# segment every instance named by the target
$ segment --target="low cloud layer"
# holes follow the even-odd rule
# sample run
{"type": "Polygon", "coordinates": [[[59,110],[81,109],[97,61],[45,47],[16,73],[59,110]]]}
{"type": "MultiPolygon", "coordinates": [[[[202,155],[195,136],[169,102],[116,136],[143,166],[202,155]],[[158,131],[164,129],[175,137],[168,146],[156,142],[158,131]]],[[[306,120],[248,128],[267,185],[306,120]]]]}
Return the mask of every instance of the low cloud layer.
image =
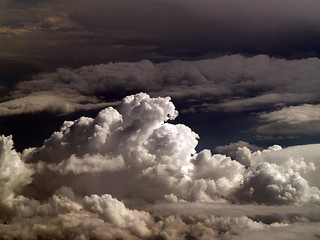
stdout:
{"type": "Polygon", "coordinates": [[[219,154],[212,154],[209,150],[195,151],[198,135],[185,125],[170,123],[178,114],[170,98],[152,98],[144,93],[125,97],[116,109],[109,107],[103,110],[94,118],[82,117],[74,121],[67,121],[43,143],[42,147],[25,149],[21,154],[14,150],[11,137],[1,136],[0,161],[1,165],[0,210],[1,216],[0,233],[3,239],[27,238],[32,239],[46,238],[61,239],[69,238],[78,239],[229,239],[255,239],[259,236],[298,239],[303,235],[315,240],[319,234],[319,210],[320,198],[319,165],[319,144],[296,146],[284,149],[276,145],[264,150],[259,149],[247,143],[241,142],[218,148],[220,152],[230,152],[230,156],[219,154]]]}

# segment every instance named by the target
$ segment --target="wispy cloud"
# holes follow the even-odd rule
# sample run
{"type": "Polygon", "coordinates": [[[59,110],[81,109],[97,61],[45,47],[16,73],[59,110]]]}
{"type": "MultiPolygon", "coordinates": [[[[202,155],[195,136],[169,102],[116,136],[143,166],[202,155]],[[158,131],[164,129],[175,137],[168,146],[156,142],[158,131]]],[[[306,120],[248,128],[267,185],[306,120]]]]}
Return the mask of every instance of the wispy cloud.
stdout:
{"type": "Polygon", "coordinates": [[[263,123],[256,130],[257,133],[261,133],[269,135],[294,135],[298,134],[311,135],[315,135],[319,134],[320,130],[320,105],[303,104],[305,105],[285,107],[279,110],[271,112],[265,113],[261,113],[259,116],[263,123]]]}

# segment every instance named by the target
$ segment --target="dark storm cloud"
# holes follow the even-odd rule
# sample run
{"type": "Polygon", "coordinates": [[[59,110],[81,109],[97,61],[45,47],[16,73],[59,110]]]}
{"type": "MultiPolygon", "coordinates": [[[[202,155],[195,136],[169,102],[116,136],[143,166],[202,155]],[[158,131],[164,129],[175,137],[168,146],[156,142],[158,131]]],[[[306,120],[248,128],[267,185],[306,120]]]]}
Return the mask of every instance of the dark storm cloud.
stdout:
{"type": "MultiPolygon", "coordinates": [[[[258,236],[266,236],[279,237],[288,236],[292,239],[300,239],[302,235],[314,240],[319,233],[319,206],[320,202],[319,161],[319,144],[292,147],[284,149],[276,145],[262,151],[246,152],[249,164],[245,167],[240,161],[221,154],[212,155],[209,150],[195,151],[198,136],[188,126],[166,122],[175,118],[178,114],[170,98],[152,98],[143,92],[123,99],[118,109],[109,107],[99,112],[95,118],[82,117],[74,121],[67,121],[38,148],[25,149],[21,155],[14,149],[11,137],[0,136],[0,212],[1,216],[0,233],[3,239],[15,239],[19,238],[36,239],[42,238],[59,239],[73,238],[78,239],[189,239],[254,239],[258,236]]],[[[240,142],[236,145],[255,148],[251,145],[240,142]]]]}
{"type": "Polygon", "coordinates": [[[62,65],[77,66],[112,61],[135,61],[144,58],[159,61],[175,58],[187,58],[214,53],[229,53],[266,54],[278,56],[292,57],[319,56],[319,32],[320,18],[317,10],[320,6],[318,1],[308,0],[303,2],[294,0],[268,1],[257,1],[247,0],[239,2],[230,1],[202,0],[197,2],[186,0],[165,1],[147,0],[140,1],[128,0],[117,1],[113,0],[77,1],[70,0],[66,1],[34,1],[26,3],[22,1],[2,1],[2,8],[3,13],[0,21],[1,59],[18,61],[17,56],[26,56],[25,62],[43,70],[52,70],[62,65]]]}

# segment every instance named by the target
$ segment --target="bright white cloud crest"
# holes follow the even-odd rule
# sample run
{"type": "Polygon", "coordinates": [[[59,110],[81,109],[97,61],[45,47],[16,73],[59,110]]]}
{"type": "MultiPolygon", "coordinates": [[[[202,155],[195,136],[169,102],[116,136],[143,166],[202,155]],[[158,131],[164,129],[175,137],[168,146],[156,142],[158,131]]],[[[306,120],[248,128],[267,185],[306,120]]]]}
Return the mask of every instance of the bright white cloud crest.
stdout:
{"type": "Polygon", "coordinates": [[[320,196],[319,185],[319,144],[284,148],[277,146],[261,151],[249,144],[242,142],[219,149],[233,152],[232,158],[221,154],[212,155],[209,150],[195,151],[198,135],[185,125],[169,123],[178,114],[170,98],[152,98],[144,93],[125,97],[117,110],[111,107],[104,109],[94,118],[82,117],[77,120],[65,122],[59,131],[53,133],[40,148],[26,149],[21,155],[14,150],[11,138],[2,136],[0,153],[1,173],[0,183],[1,199],[1,215],[3,220],[0,225],[0,234],[3,239],[25,238],[30,239],[46,238],[57,239],[193,239],[238,239],[246,235],[248,239],[254,239],[258,230],[281,235],[281,229],[289,229],[302,220],[307,228],[301,227],[301,231],[308,231],[311,240],[319,233],[319,217],[307,209],[312,205],[314,212],[319,213],[320,196]]]}

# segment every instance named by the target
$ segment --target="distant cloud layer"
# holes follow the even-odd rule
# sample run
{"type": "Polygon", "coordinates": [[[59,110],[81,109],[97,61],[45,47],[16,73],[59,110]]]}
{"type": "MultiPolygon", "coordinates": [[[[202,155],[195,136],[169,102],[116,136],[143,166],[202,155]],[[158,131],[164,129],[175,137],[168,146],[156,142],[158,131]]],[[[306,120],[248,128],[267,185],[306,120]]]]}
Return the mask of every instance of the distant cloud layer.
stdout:
{"type": "Polygon", "coordinates": [[[0,174],[0,212],[1,216],[0,233],[4,239],[25,238],[31,239],[46,238],[63,239],[67,238],[82,239],[186,239],[190,238],[203,239],[255,239],[260,236],[284,239],[299,239],[303,236],[315,240],[319,234],[320,211],[319,207],[320,201],[319,160],[320,144],[297,146],[284,149],[276,145],[264,150],[244,142],[240,142],[216,149],[221,152],[230,153],[231,157],[219,154],[212,154],[209,150],[195,151],[198,135],[185,125],[168,123],[178,114],[170,98],[152,98],[144,93],[126,96],[116,110],[110,106],[103,110],[94,118],[82,117],[74,121],[66,121],[59,131],[55,132],[38,148],[25,149],[22,154],[15,152],[11,137],[1,136],[0,141],[0,174]]]}
{"type": "Polygon", "coordinates": [[[42,73],[34,76],[28,81],[19,82],[12,91],[3,97],[0,106],[0,116],[5,116],[45,112],[49,112],[53,114],[68,114],[82,110],[101,109],[106,106],[118,105],[120,100],[127,95],[144,91],[155,97],[160,96],[171,96],[182,113],[197,113],[201,112],[212,113],[224,112],[225,113],[254,112],[259,114],[252,115],[257,125],[252,130],[263,139],[274,135],[292,137],[299,135],[314,135],[320,131],[318,107],[320,100],[319,92],[320,62],[319,58],[312,58],[297,60],[289,60],[274,58],[263,55],[252,57],[246,57],[239,55],[231,55],[204,60],[192,61],[182,61],[178,60],[161,63],[153,63],[147,60],[132,63],[124,62],[85,66],[77,69],[60,68],[54,73],[42,73]]]}
{"type": "Polygon", "coordinates": [[[70,113],[81,109],[100,108],[108,102],[119,100],[127,94],[145,91],[154,96],[170,96],[186,111],[221,111],[226,112],[259,111],[276,107],[305,104],[319,103],[320,99],[319,94],[320,61],[316,58],[312,58],[300,60],[289,60],[273,58],[263,55],[252,57],[246,57],[238,55],[233,55],[198,61],[172,61],[164,63],[156,64],[146,60],[134,63],[113,63],[87,66],[76,69],[59,68],[55,73],[43,73],[35,76],[29,81],[19,82],[11,93],[0,102],[0,116],[43,111],[48,111],[56,113],[70,113]]]}
{"type": "Polygon", "coordinates": [[[49,1],[12,1],[6,0],[1,2],[0,37],[2,41],[0,48],[1,53],[0,60],[26,63],[41,70],[54,69],[62,65],[80,66],[95,63],[114,61],[134,61],[147,58],[158,61],[181,58],[188,59],[197,56],[216,54],[266,54],[274,56],[297,58],[312,57],[319,57],[320,53],[319,44],[319,34],[320,18],[317,10],[320,6],[319,2],[315,0],[276,0],[262,1],[244,0],[240,2],[211,0],[200,0],[196,2],[189,0],[143,0],[139,1],[131,0],[95,0],[91,1],[81,0],[49,1]],[[14,41],[18,36],[21,41],[14,41]]]}

